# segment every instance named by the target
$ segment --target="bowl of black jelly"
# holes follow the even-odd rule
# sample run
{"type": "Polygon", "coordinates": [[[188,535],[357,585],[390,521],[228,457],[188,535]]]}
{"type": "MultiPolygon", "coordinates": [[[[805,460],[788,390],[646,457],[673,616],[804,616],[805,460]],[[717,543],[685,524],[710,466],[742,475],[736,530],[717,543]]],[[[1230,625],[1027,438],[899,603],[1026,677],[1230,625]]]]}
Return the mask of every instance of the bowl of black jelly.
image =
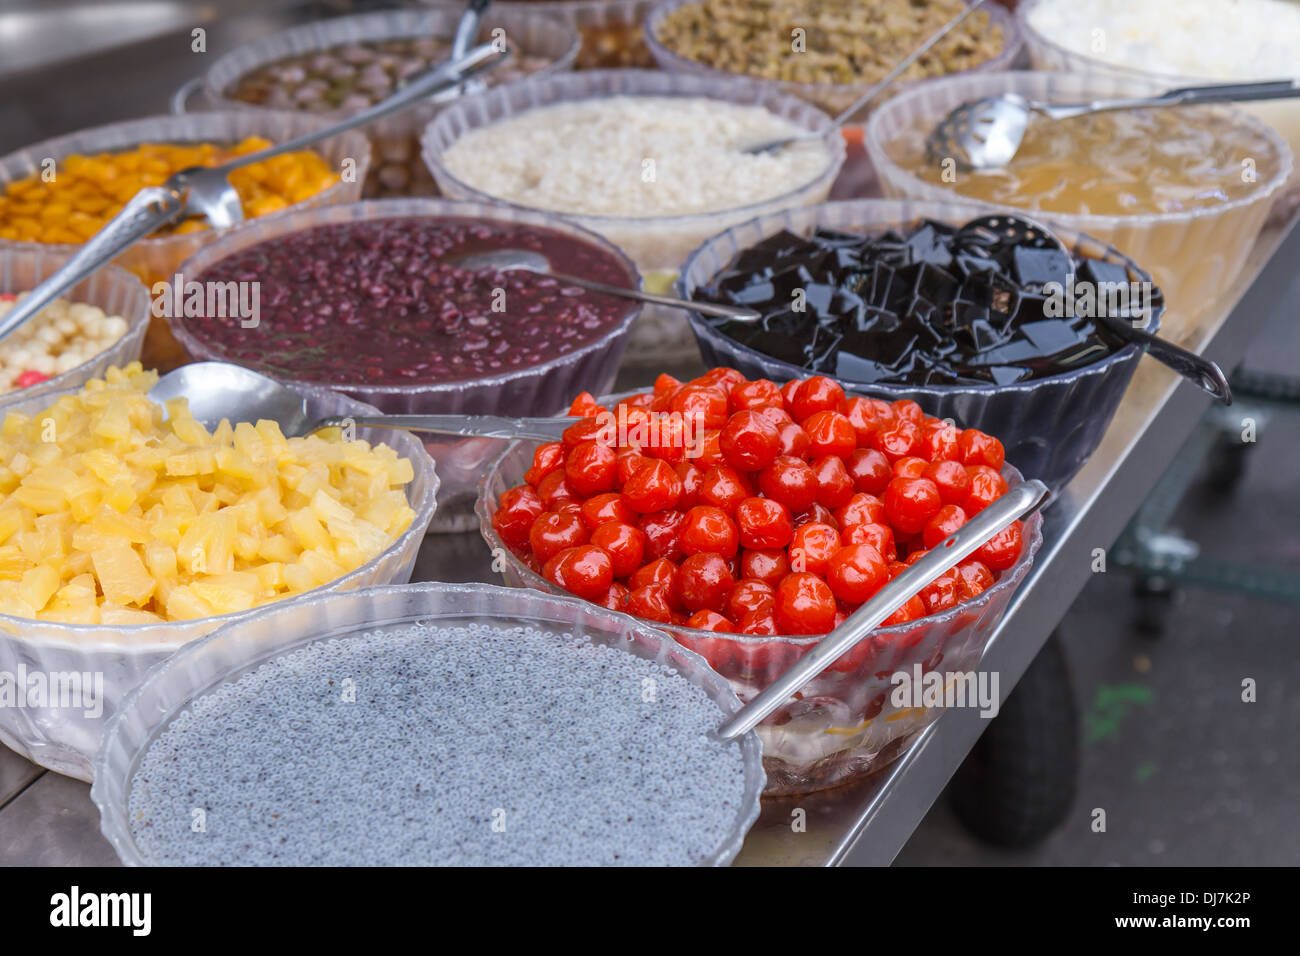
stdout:
{"type": "Polygon", "coordinates": [[[1074,476],[1100,442],[1143,352],[1115,334],[1096,318],[1108,314],[1155,333],[1164,309],[1164,296],[1145,271],[1118,251],[1084,234],[1055,230],[1064,250],[1048,235],[1007,237],[977,225],[990,211],[974,204],[904,200],[838,201],[756,218],[713,237],[687,259],[678,282],[679,294],[701,300],[748,306],[763,314],[760,323],[744,324],[689,314],[704,361],[779,382],[820,373],[838,379],[848,391],[887,399],[910,398],[929,413],[998,436],[1023,472],[1059,489],[1074,476]]]}

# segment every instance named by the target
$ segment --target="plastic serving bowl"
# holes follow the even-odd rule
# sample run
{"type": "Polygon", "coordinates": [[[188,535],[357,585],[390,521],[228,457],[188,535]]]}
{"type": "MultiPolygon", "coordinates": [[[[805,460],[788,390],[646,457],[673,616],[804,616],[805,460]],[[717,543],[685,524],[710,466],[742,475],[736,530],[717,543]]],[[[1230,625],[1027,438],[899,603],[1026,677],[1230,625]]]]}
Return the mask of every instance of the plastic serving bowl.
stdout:
{"type": "MultiPolygon", "coordinates": [[[[738,75],[683,56],[670,49],[658,40],[657,33],[665,18],[680,7],[701,2],[701,0],[664,0],[656,5],[645,22],[645,41],[660,69],[704,76],[733,77],[738,75]]],[[[804,83],[778,80],[744,74],[753,82],[805,100],[835,115],[846,109],[876,84],[872,83],[837,84],[831,83],[804,83]]],[[[1006,8],[995,3],[983,8],[993,24],[1001,28],[1004,39],[1004,49],[996,56],[959,74],[1009,69],[1020,51],[1023,42],[1016,20],[1006,8]]],[[[894,90],[903,88],[915,81],[895,83],[894,90]]],[[[860,123],[864,117],[858,114],[853,120],[860,123]]],[[[917,45],[924,38],[918,36],[917,45]]]]}
{"type": "MultiPolygon", "coordinates": [[[[443,8],[420,11],[389,11],[334,18],[286,30],[244,45],[218,58],[200,80],[205,100],[224,108],[264,111],[268,109],[229,97],[231,91],[246,74],[287,57],[324,51],[351,43],[425,37],[452,38],[462,9],[443,8]]],[[[401,192],[411,195],[431,195],[437,191],[420,159],[419,134],[440,107],[432,103],[403,111],[364,127],[375,155],[365,191],[368,197],[382,188],[375,175],[389,167],[408,167],[425,178],[401,192]]],[[[581,42],[575,29],[538,13],[519,10],[502,11],[499,5],[488,10],[480,29],[480,36],[502,28],[508,40],[529,55],[544,57],[552,61],[538,73],[568,69],[576,57],[581,42]]],[[[307,114],[333,120],[346,113],[338,111],[307,114]]]]}
{"type": "MultiPolygon", "coordinates": [[[[469,622],[507,627],[530,625],[550,631],[586,636],[589,640],[668,666],[700,688],[719,706],[719,723],[741,706],[731,687],[698,656],[681,647],[662,632],[624,614],[609,611],[567,596],[555,597],[485,584],[437,584],[368,588],[347,593],[297,599],[227,625],[154,667],[125,701],[106,729],[103,745],[95,760],[95,780],[91,795],[101,814],[101,830],[126,865],[150,865],[131,836],[128,808],[132,779],[151,742],[194,700],[267,661],[314,642],[354,638],[380,625],[440,621],[453,625],[469,622]]],[[[745,835],[757,817],[764,778],[757,738],[747,734],[741,741],[745,783],[739,811],[722,841],[704,865],[726,865],[737,855],[745,835]]]]}
{"type": "MultiPolygon", "coordinates": [[[[415,383],[408,385],[371,385],[361,376],[329,386],[391,414],[442,414],[526,416],[551,413],[584,389],[599,395],[612,386],[630,327],[642,308],[630,300],[620,322],[599,338],[570,353],[535,366],[470,381],[415,383]]],[[[426,199],[368,201],[250,221],[204,248],[180,267],[187,278],[196,278],[218,261],[252,245],[321,225],[400,218],[474,218],[553,229],[578,238],[612,255],[625,265],[630,281],[639,284],[637,269],[619,250],[604,239],[557,216],[502,205],[426,199]]],[[[473,502],[483,470],[505,445],[500,439],[442,439],[425,434],[425,445],[438,463],[443,495],[433,531],[465,531],[474,528],[473,502]]],[[[230,360],[192,332],[183,319],[175,321],[176,335],[190,355],[197,360],[230,360]]]]}
{"type": "MultiPolygon", "coordinates": [[[[917,386],[841,381],[847,390],[890,400],[915,399],[928,414],[949,419],[998,437],[1005,446],[1007,459],[1015,461],[1027,476],[1040,479],[1055,491],[1066,484],[1078,471],[1098,445],[1141,358],[1143,349],[1131,344],[1090,365],[1054,376],[1004,386],[986,385],[917,386]]],[[[879,232],[927,218],[959,226],[988,212],[987,207],[971,203],[907,200],[852,200],[772,214],[735,227],[709,240],[688,259],[679,282],[679,293],[688,297],[728,266],[739,252],[784,229],[803,235],[818,227],[855,232],[879,232]]],[[[697,314],[690,312],[690,323],[706,365],[734,366],[751,378],[761,377],[781,382],[814,374],[808,370],[767,355],[726,336],[697,314]]],[[[1125,266],[1132,281],[1147,282],[1151,277],[1129,258],[1089,236],[1064,228],[1055,232],[1073,251],[1125,266]]],[[[1162,309],[1156,306],[1145,330],[1155,333],[1159,329],[1162,309]]]]}
{"type": "MultiPolygon", "coordinates": [[[[884,767],[898,757],[919,732],[939,717],[943,709],[898,707],[890,699],[890,675],[920,666],[924,673],[941,668],[948,673],[973,670],[1020,581],[1026,576],[1042,540],[1042,514],[1036,513],[1024,522],[1024,548],[1020,557],[986,592],[943,613],[880,629],[850,652],[851,665],[825,671],[806,686],[797,697],[758,726],[767,778],[766,795],[807,793],[835,786],[884,767]]],[[[741,701],[747,703],[821,640],[821,636],[750,636],[654,624],[703,657],[731,684],[741,701]]],[[[503,493],[522,483],[538,442],[520,441],[511,444],[483,478],[477,508],[480,529],[507,584],[557,594],[567,593],[529,568],[502,541],[490,522],[503,493]]],[[[1002,472],[1011,487],[1023,481],[1018,470],[1005,464],[1002,472]]],[[[635,393],[608,398],[615,402],[635,393]]]]}
{"type": "MultiPolygon", "coordinates": [[[[463,101],[443,111],[423,135],[424,156],[444,195],[514,205],[468,186],[445,169],[443,153],[465,133],[538,108],[558,103],[622,96],[665,96],[704,97],[732,103],[763,106],[775,114],[813,132],[827,128],[828,116],[801,100],[769,90],[746,79],[702,77],[641,70],[608,70],[556,75],[506,86],[463,101]]],[[[844,139],[834,130],[824,136],[829,162],[821,176],[773,199],[721,211],[694,215],[638,218],[568,214],[561,210],[550,210],[614,242],[636,262],[652,292],[667,288],[690,250],[717,231],[765,212],[824,201],[845,157],[844,139]]],[[[633,332],[632,345],[638,360],[663,362],[687,356],[692,352],[688,331],[679,311],[652,306],[633,332]]]]}
{"type": "MultiPolygon", "coordinates": [[[[1278,192],[1292,171],[1292,156],[1284,141],[1263,123],[1231,107],[1205,107],[1217,111],[1224,121],[1253,127],[1276,147],[1277,162],[1258,161],[1258,187],[1250,196],[1205,209],[1156,214],[1092,215],[1032,211],[1035,218],[1097,237],[1139,261],[1165,290],[1171,314],[1165,326],[1174,333],[1221,295],[1241,270],[1278,192]]],[[[865,147],[888,197],[979,202],[987,210],[1005,208],[964,197],[958,189],[928,183],[896,164],[888,153],[892,144],[918,127],[930,130],[955,107],[976,99],[1010,92],[1041,101],[1061,103],[1160,92],[1161,86],[1114,75],[1049,72],[1007,72],[956,76],[925,81],[884,103],[866,124],[865,147]]]]}
{"type": "MultiPolygon", "coordinates": [[[[1016,14],[1033,69],[1107,74],[1154,83],[1164,89],[1229,82],[1279,79],[1274,75],[1246,70],[1217,70],[1211,75],[1146,70],[1130,62],[1120,62],[1074,50],[1035,27],[1032,22],[1035,11],[1057,0],[1024,0],[1017,8],[1016,14]]],[[[1238,104],[1239,108],[1269,124],[1286,139],[1293,155],[1300,155],[1300,100],[1279,101],[1238,104]]],[[[1161,20],[1160,30],[1164,39],[1179,38],[1183,24],[1161,20]]],[[[1295,199],[1300,192],[1300,171],[1293,170],[1286,192],[1295,199]]],[[[1078,35],[1091,45],[1095,30],[1085,30],[1078,35]]],[[[1133,6],[1141,6],[1143,0],[1130,0],[1133,6]]],[[[1300,80],[1300,65],[1292,73],[1300,80]]],[[[1099,22],[1093,27],[1104,30],[1104,25],[1099,22]]]]}
{"type": "MultiPolygon", "coordinates": [[[[0,394],[0,403],[28,399],[52,392],[78,388],[90,379],[101,376],[110,365],[122,366],[139,358],[149,323],[151,300],[148,291],[137,277],[116,266],[105,266],[60,296],[68,301],[96,306],[111,316],[121,316],[127,323],[127,330],[117,342],[82,364],[25,389],[0,394]]],[[[19,293],[30,290],[67,262],[68,254],[37,247],[29,249],[0,249],[0,293],[19,293]]]]}
{"type": "MultiPolygon", "coordinates": [[[[91,780],[91,764],[106,722],[130,690],[149,669],[182,647],[219,627],[258,614],[260,607],[246,611],[194,620],[135,626],[83,626],[33,620],[0,614],[0,672],[54,675],[78,674],[102,682],[102,712],[88,716],[82,706],[0,707],[0,741],[26,758],[58,772],[84,780],[91,780]]],[[[411,525],[386,551],[350,573],[307,594],[313,596],[370,585],[408,582],[427,526],[434,513],[439,480],[432,461],[417,440],[402,432],[361,428],[357,436],[376,444],[385,443],[412,462],[415,477],[405,490],[415,515],[411,525]]],[[[310,416],[358,415],[373,414],[374,408],[323,388],[301,388],[310,416]]],[[[0,404],[0,421],[8,411],[37,412],[62,395],[78,391],[77,387],[64,392],[0,404]]]]}
{"type": "MultiPolygon", "coordinates": [[[[39,174],[46,158],[59,163],[70,154],[94,154],[125,151],[145,143],[236,143],[250,136],[260,136],[276,143],[329,124],[325,120],[303,113],[245,110],[235,110],[178,116],[157,116],[102,126],[43,141],[0,158],[0,192],[15,181],[39,174]]],[[[114,262],[142,278],[147,286],[171,278],[182,261],[225,232],[211,230],[140,240],[121,254],[114,262]]],[[[370,144],[362,133],[349,131],[316,144],[313,148],[336,170],[346,158],[355,162],[355,181],[341,181],[289,209],[304,209],[357,199],[371,158],[370,144]]],[[[171,367],[179,363],[178,350],[163,319],[152,322],[144,349],[145,360],[152,366],[171,367]]],[[[72,254],[79,246],[0,240],[0,248],[36,249],[72,254]]]]}
{"type": "MultiPolygon", "coordinates": [[[[644,43],[641,26],[656,0],[522,0],[507,0],[493,4],[490,9],[513,13],[519,11],[542,14],[576,29],[581,36],[581,46],[575,65],[577,69],[651,67],[655,63],[644,43]]],[[[457,0],[423,0],[433,6],[443,6],[449,3],[458,10],[464,5],[457,0]]]]}

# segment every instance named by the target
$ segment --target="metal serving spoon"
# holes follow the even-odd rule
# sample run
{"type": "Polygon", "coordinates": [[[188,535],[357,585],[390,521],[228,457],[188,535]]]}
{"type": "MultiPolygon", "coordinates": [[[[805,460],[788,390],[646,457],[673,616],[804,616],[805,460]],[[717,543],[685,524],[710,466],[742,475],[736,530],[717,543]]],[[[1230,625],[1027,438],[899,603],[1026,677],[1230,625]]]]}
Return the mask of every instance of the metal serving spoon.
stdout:
{"type": "MultiPolygon", "coordinates": [[[[1124,341],[1142,346],[1152,357],[1227,405],[1232,403],[1231,390],[1227,378],[1216,363],[1138,328],[1116,316],[1095,314],[1087,317],[1096,325],[1124,341]]],[[[969,221],[958,233],[984,236],[988,242],[1056,248],[1073,261],[1073,257],[1062,241],[1047,228],[1025,217],[1007,214],[995,214],[969,221]]]]}
{"type": "Polygon", "coordinates": [[[1120,110],[1300,97],[1300,92],[1290,80],[1177,88],[1156,96],[1095,100],[1087,103],[1052,105],[1009,92],[964,103],[950,112],[929,135],[926,145],[928,157],[934,163],[950,157],[963,169],[990,169],[1005,167],[1019,150],[1033,112],[1055,121],[1095,113],[1120,110]]]}
{"type": "Polygon", "coordinates": [[[225,228],[243,219],[237,194],[226,178],[229,172],[311,144],[414,105],[437,91],[453,90],[465,79],[502,62],[507,57],[491,42],[474,48],[462,58],[454,59],[420,74],[382,102],[331,125],[213,167],[192,167],[176,173],[162,185],[141,190],[110,221],[59,268],[22,299],[0,321],[1,341],[61,294],[119,254],[125,248],[164,225],[191,215],[206,216],[214,228],[225,228]]]}
{"type": "Polygon", "coordinates": [[[745,148],[743,152],[754,154],[767,153],[794,143],[824,139],[827,133],[839,129],[851,118],[883,92],[901,75],[940,40],[963,22],[987,1],[976,0],[962,12],[951,19],[914,51],[892,69],[889,73],[833,119],[828,126],[817,132],[810,132],[763,142],[745,148]]]}
{"type": "Polygon", "coordinates": [[[517,439],[559,440],[566,429],[582,419],[574,417],[514,418],[495,416],[428,415],[338,416],[320,419],[309,418],[304,397],[274,379],[242,366],[221,362],[201,362],[182,366],[160,377],[148,394],[159,405],[175,398],[186,398],[193,417],[211,430],[224,418],[234,423],[267,419],[277,421],[286,437],[302,437],[327,427],[381,427],[449,435],[517,439]]]}
{"type": "Polygon", "coordinates": [[[560,281],[603,294],[680,309],[695,311],[705,315],[721,317],[743,323],[753,323],[762,320],[762,314],[756,310],[728,305],[699,302],[620,287],[572,275],[553,272],[547,257],[534,251],[519,249],[502,249],[489,252],[467,255],[454,260],[452,264],[471,271],[511,271],[520,270],[553,276],[560,281]]]}

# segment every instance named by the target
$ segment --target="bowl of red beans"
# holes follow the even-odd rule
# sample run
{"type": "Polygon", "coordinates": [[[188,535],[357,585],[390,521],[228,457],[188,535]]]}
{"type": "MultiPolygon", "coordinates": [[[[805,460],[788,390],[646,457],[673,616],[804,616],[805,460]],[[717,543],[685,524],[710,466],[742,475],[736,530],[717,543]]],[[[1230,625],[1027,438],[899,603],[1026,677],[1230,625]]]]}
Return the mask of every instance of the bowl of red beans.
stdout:
{"type": "MultiPolygon", "coordinates": [[[[835,380],[820,375],[779,385],[717,367],[689,383],[662,374],[651,390],[600,399],[583,392],[567,411],[580,419],[555,443],[515,442],[497,459],[481,483],[477,509],[482,532],[507,583],[555,593],[563,591],[655,624],[710,662],[744,701],[754,697],[890,580],[1022,479],[996,437],[928,416],[916,402],[847,395],[835,380]]],[[[870,637],[835,662],[760,726],[769,794],[803,793],[835,786],[890,763],[943,710],[941,706],[915,706],[895,695],[896,676],[972,671],[1042,541],[1039,514],[1000,531],[969,559],[920,590],[870,637]]]]}

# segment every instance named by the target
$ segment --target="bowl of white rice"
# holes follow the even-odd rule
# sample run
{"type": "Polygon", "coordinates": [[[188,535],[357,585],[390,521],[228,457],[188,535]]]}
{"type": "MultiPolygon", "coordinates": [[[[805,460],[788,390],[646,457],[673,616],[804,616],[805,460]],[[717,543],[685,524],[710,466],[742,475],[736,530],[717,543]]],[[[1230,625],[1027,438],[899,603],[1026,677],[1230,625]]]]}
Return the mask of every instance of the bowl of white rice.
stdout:
{"type": "MultiPolygon", "coordinates": [[[[711,235],[758,215],[824,201],[845,157],[845,144],[825,113],[805,102],[745,81],[636,70],[565,73],[508,85],[449,107],[427,127],[422,140],[424,157],[443,195],[554,212],[606,237],[635,261],[650,291],[667,291],[689,253],[711,235]],[[745,152],[748,145],[811,132],[824,134],[762,155],[745,152]]],[[[657,362],[695,351],[682,313],[648,309],[632,334],[632,353],[657,362]]]]}

